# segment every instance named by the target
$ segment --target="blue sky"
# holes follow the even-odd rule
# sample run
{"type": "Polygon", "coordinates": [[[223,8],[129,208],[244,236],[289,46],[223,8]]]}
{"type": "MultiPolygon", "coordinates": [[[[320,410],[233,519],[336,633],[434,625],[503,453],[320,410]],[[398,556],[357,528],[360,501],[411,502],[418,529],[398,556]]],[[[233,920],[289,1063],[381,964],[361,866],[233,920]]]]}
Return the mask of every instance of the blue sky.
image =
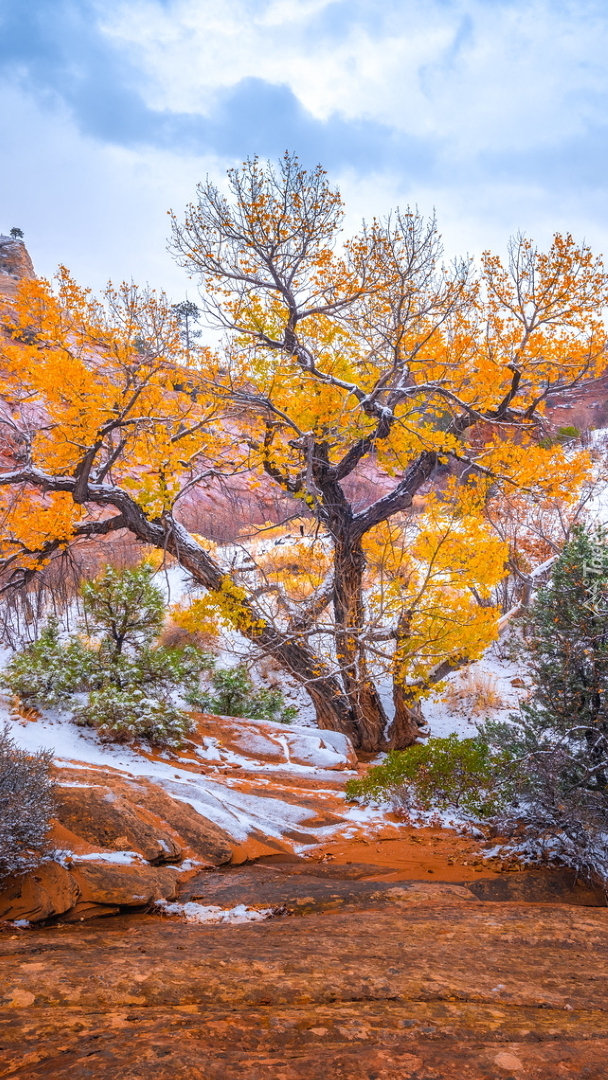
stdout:
{"type": "Polygon", "coordinates": [[[61,261],[84,283],[99,289],[107,279],[130,279],[166,287],[174,299],[196,291],[166,254],[167,208],[181,211],[206,173],[222,183],[226,167],[252,154],[275,157],[290,148],[307,164],[322,163],[345,194],[349,226],[397,204],[415,203],[427,214],[435,207],[448,254],[477,253],[487,246],[502,251],[510,234],[521,229],[544,244],[555,230],[569,230],[608,255],[608,210],[605,197],[608,145],[608,5],[602,0],[131,0],[0,0],[0,231],[21,226],[39,272],[49,275],[61,261]]]}

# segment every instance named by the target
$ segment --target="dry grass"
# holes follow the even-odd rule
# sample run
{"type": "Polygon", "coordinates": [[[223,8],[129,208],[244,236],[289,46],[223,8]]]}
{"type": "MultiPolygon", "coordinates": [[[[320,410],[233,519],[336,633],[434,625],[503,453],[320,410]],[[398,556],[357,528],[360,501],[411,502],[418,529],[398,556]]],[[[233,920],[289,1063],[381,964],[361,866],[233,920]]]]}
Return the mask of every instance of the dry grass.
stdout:
{"type": "Polygon", "coordinates": [[[492,676],[477,672],[471,673],[466,672],[457,679],[449,684],[443,699],[450,712],[467,712],[477,716],[500,709],[504,705],[495,680],[492,676]]]}

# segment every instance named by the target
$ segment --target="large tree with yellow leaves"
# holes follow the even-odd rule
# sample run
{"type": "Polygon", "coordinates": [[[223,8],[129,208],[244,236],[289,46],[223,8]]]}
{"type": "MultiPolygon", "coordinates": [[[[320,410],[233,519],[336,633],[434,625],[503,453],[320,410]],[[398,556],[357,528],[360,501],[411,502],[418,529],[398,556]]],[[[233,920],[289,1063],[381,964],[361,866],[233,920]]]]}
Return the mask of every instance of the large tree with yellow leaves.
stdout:
{"type": "Polygon", "coordinates": [[[320,168],[309,173],[288,155],[276,170],[254,160],[229,173],[229,197],[206,182],[182,223],[173,220],[173,248],[181,264],[201,282],[206,315],[226,332],[221,350],[184,348],[179,324],[164,299],[123,287],[98,305],[62,271],[55,294],[43,282],[24,282],[19,298],[4,310],[2,452],[4,580],[17,586],[61,548],[121,529],[177,558],[206,592],[179,618],[193,629],[221,620],[239,631],[307,688],[321,726],[343,731],[364,751],[410,745],[420,733],[419,699],[450,666],[478,657],[495,636],[498,614],[492,594],[505,572],[507,550],[487,519],[486,502],[518,489],[526,499],[571,499],[588,467],[587,457],[548,440],[543,413],[548,394],[569,392],[604,365],[605,335],[601,316],[608,292],[604,268],[587,247],[558,235],[545,255],[522,237],[511,245],[507,265],[487,254],[478,275],[468,261],[444,267],[435,223],[408,211],[365,226],[359,235],[338,245],[343,205],[320,168]],[[188,531],[180,518],[180,499],[215,478],[238,473],[281,490],[292,501],[288,522],[243,537],[228,555],[188,531]],[[356,479],[369,464],[379,497],[356,501],[356,479]],[[389,676],[393,687],[390,716],[377,688],[389,676]]]}

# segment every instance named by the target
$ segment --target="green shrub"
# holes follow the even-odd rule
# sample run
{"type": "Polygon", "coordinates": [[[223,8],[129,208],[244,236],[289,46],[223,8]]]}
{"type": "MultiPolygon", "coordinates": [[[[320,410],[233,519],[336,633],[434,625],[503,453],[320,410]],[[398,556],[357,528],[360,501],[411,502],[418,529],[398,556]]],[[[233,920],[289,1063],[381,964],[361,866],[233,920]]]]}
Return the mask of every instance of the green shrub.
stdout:
{"type": "Polygon", "coordinates": [[[88,649],[78,637],[72,637],[66,642],[60,642],[57,620],[50,620],[37,641],[12,657],[1,677],[1,684],[7,688],[27,705],[42,708],[64,707],[69,703],[73,694],[87,689],[97,667],[97,659],[92,650],[88,649]]]}
{"type": "Polygon", "coordinates": [[[557,432],[557,440],[560,442],[567,442],[571,440],[580,438],[581,433],[579,428],[573,425],[566,425],[559,428],[557,432]]]}
{"type": "Polygon", "coordinates": [[[134,738],[144,738],[157,745],[179,747],[194,723],[189,716],[170,702],[148,694],[145,689],[133,685],[123,688],[111,684],[100,690],[90,692],[87,704],[76,710],[73,717],[76,724],[95,728],[104,741],[126,742],[134,738]]]}
{"type": "Polygon", "coordinates": [[[382,764],[371,768],[363,778],[349,781],[346,786],[347,797],[368,802],[388,799],[398,808],[430,810],[454,809],[474,817],[486,817],[495,812],[502,797],[499,788],[499,767],[507,756],[497,757],[491,753],[487,743],[479,738],[458,739],[455,734],[445,738],[433,738],[425,745],[415,745],[403,751],[390,751],[382,764]]]}
{"type": "Polygon", "coordinates": [[[280,690],[255,687],[245,665],[239,665],[235,667],[215,671],[211,677],[212,689],[204,693],[191,695],[189,701],[201,709],[218,715],[235,716],[289,723],[297,714],[297,709],[292,706],[285,706],[284,698],[280,690]]]}
{"type": "Polygon", "coordinates": [[[546,449],[550,449],[558,444],[565,444],[581,437],[581,432],[579,428],[574,425],[566,425],[559,428],[553,436],[545,436],[539,440],[539,445],[546,449]]]}

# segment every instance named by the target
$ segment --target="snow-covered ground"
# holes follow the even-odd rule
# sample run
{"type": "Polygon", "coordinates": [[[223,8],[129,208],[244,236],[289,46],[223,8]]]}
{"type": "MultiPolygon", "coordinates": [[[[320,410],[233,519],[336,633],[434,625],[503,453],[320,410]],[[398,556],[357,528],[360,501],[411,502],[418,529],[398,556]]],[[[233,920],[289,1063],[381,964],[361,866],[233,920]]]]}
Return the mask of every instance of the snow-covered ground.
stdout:
{"type": "Polygon", "coordinates": [[[487,719],[501,719],[518,710],[519,703],[526,694],[525,673],[522,662],[510,659],[506,653],[504,640],[493,644],[480,660],[463,668],[449,676],[443,689],[423,702],[422,709],[432,737],[445,737],[454,733],[464,738],[476,735],[477,725],[487,719]]]}

